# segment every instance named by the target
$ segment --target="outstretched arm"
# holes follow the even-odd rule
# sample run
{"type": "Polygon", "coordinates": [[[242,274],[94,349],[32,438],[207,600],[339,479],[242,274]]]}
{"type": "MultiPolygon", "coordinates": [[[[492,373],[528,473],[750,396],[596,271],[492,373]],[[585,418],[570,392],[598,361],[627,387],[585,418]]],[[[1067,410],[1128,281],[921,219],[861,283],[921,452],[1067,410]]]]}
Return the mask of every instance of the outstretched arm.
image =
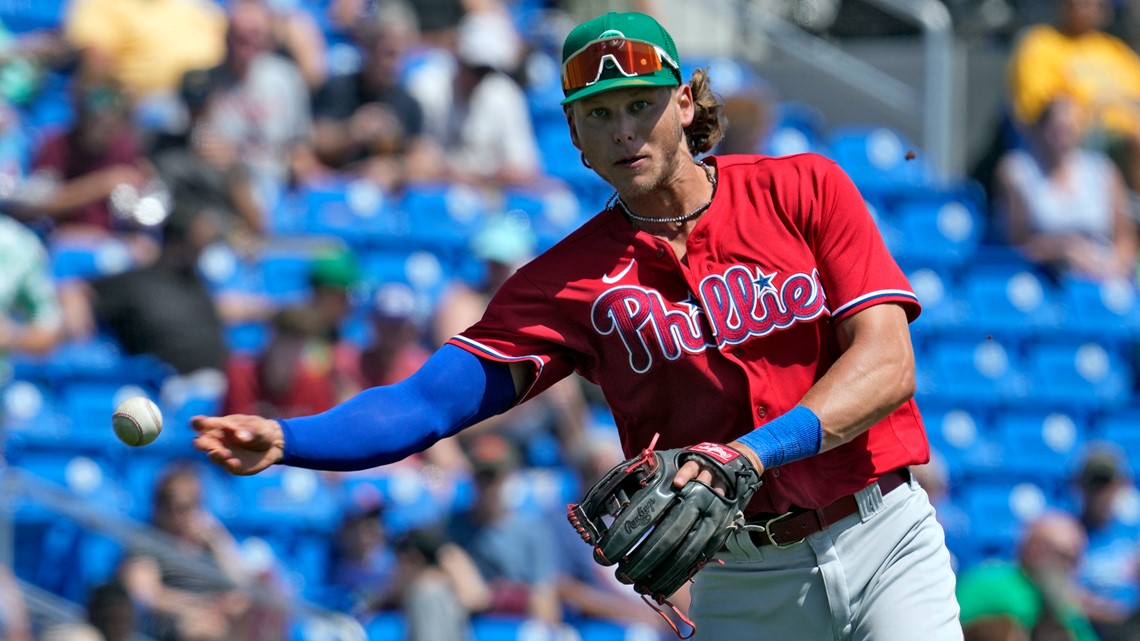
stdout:
{"type": "Polygon", "coordinates": [[[255,474],[276,463],[315,469],[336,470],[363,469],[397,461],[469,426],[512,407],[529,376],[525,365],[508,365],[479,358],[455,346],[447,345],[438,350],[417,373],[398,384],[368,389],[328,411],[318,415],[278,421],[255,416],[195,417],[191,422],[198,434],[193,445],[229,472],[240,475],[255,474]]]}

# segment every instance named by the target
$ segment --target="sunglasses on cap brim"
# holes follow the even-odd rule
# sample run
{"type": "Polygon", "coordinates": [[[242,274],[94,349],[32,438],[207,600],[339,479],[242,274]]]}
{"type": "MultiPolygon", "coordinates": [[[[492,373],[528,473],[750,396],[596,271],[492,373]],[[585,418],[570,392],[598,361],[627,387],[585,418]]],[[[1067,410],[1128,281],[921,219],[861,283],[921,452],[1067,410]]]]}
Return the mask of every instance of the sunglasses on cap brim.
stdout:
{"type": "Polygon", "coordinates": [[[679,70],[679,65],[656,45],[645,41],[617,38],[606,38],[590,42],[567,58],[562,67],[562,83],[564,91],[571,91],[590,86],[600,80],[606,60],[610,60],[618,71],[627,77],[650,74],[662,70],[666,64],[675,70],[679,70]]]}

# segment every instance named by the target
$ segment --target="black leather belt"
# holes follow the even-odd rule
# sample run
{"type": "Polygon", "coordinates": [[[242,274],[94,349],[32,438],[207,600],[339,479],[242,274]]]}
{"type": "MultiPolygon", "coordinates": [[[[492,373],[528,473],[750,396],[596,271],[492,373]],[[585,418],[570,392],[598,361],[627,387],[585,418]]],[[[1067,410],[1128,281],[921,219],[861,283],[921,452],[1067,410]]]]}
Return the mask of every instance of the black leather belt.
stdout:
{"type": "MultiPolygon", "coordinates": [[[[802,541],[809,535],[826,530],[830,525],[858,512],[859,506],[854,494],[842,497],[822,508],[813,510],[809,509],[796,508],[786,513],[777,515],[765,514],[754,515],[746,520],[749,526],[760,526],[748,531],[753,544],[759,547],[770,545],[781,547],[793,545],[802,541]]],[[[883,475],[876,481],[883,496],[909,482],[910,476],[909,470],[903,468],[883,475]]]]}

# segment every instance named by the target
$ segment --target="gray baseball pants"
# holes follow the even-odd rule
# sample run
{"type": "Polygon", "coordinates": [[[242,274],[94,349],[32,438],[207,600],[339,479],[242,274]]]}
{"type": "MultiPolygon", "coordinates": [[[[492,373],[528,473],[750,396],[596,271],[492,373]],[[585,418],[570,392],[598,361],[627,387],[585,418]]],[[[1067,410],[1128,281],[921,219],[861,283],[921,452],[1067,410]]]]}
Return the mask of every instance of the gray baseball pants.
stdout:
{"type": "Polygon", "coordinates": [[[884,496],[875,483],[856,494],[860,510],[801,542],[782,549],[767,545],[758,548],[744,531],[734,535],[725,550],[696,575],[692,589],[691,615],[697,626],[694,641],[950,641],[963,640],[953,574],[943,532],[925,491],[913,479],[884,496]]]}

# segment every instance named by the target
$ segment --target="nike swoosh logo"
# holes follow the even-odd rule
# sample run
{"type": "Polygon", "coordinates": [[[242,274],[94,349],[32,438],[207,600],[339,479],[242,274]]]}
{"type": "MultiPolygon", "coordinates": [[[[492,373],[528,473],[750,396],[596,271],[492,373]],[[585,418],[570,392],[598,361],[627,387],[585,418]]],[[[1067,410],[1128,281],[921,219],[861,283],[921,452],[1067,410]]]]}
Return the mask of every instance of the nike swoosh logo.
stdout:
{"type": "Polygon", "coordinates": [[[629,263],[620,272],[613,276],[607,275],[603,275],[601,279],[605,284],[613,284],[619,281],[628,273],[635,263],[635,259],[631,259],[629,263]]]}

